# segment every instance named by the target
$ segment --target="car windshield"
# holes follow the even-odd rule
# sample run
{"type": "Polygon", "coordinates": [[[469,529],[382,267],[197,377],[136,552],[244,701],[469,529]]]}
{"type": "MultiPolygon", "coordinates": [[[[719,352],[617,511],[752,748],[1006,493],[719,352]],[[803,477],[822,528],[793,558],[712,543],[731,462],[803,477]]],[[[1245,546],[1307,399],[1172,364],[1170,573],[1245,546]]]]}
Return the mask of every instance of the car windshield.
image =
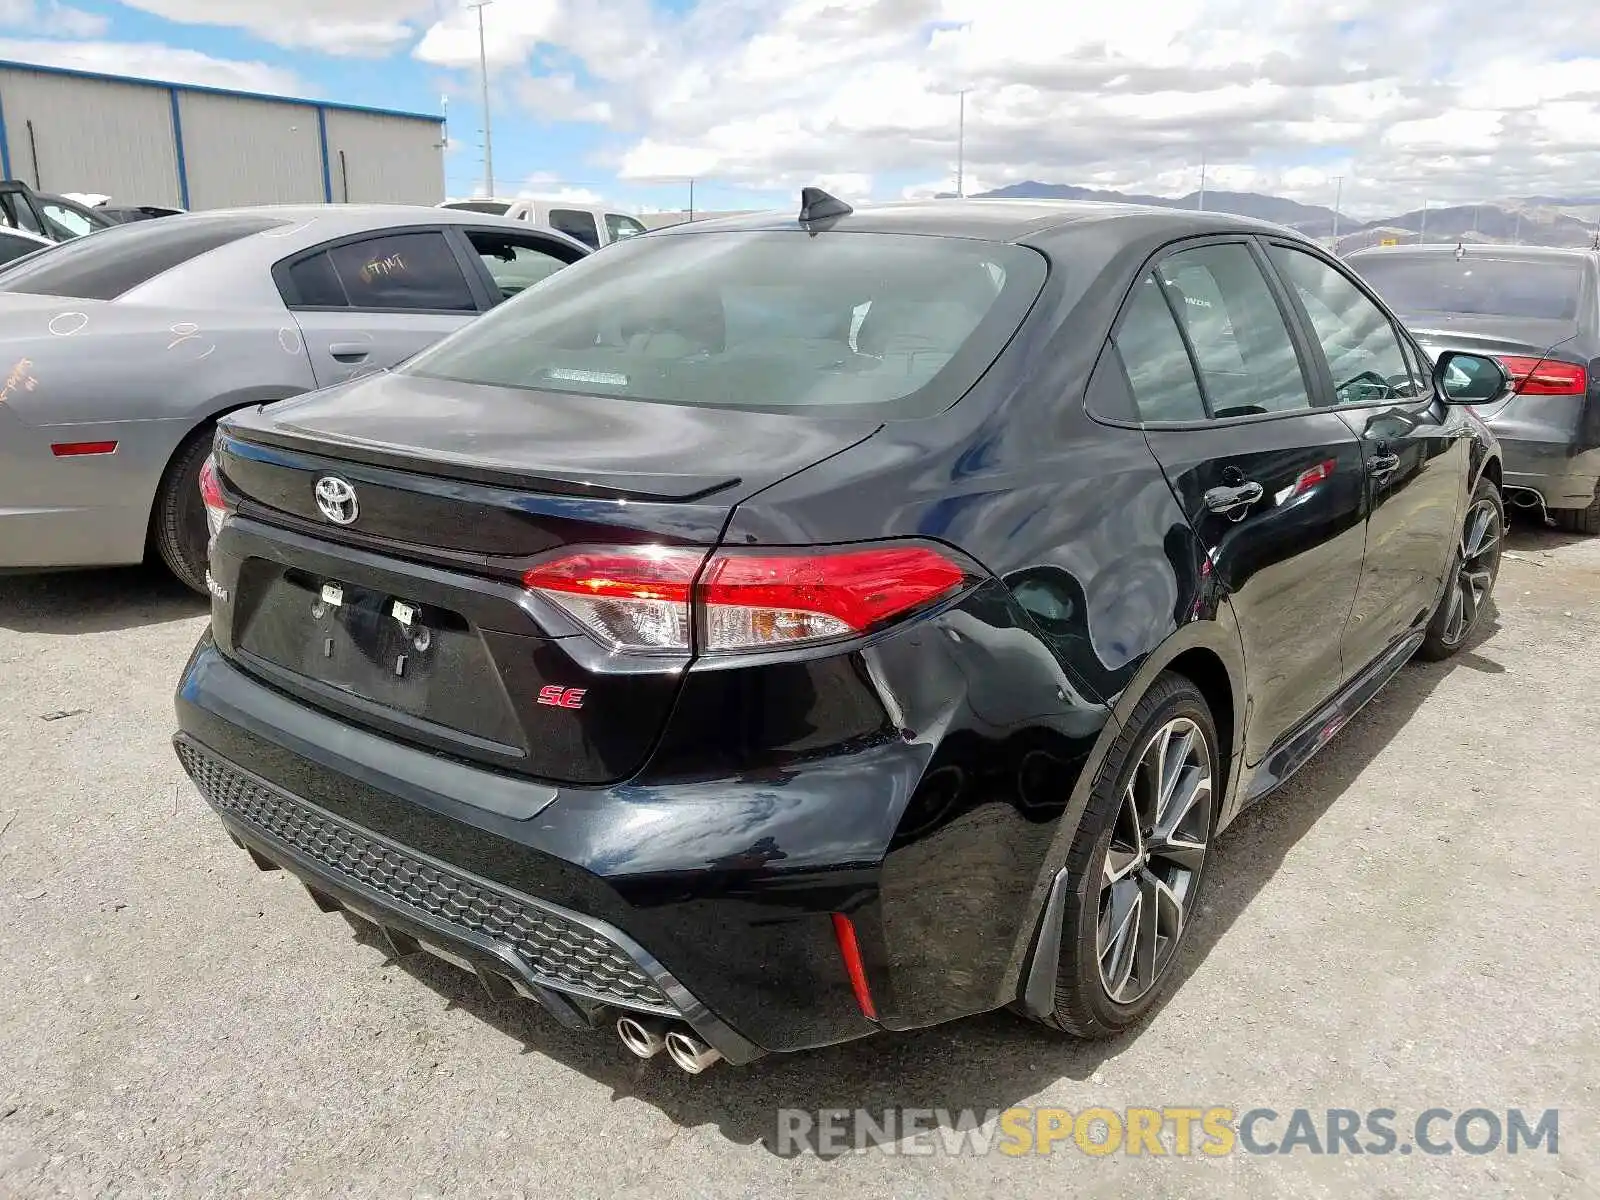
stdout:
{"type": "Polygon", "coordinates": [[[1048,272],[1043,255],[1022,246],[965,239],[836,231],[815,236],[800,231],[702,232],[630,238],[561,271],[410,361],[404,373],[465,383],[622,397],[644,401],[763,410],[869,408],[881,415],[913,415],[945,409],[967,391],[1004,347],[1036,298],[1048,272]]]}
{"type": "Polygon", "coordinates": [[[1576,260],[1496,259],[1468,251],[1459,261],[1452,255],[1389,256],[1379,253],[1366,258],[1351,258],[1351,263],[1392,309],[1400,313],[1429,312],[1557,320],[1572,320],[1577,314],[1583,279],[1583,264],[1576,260]]]}

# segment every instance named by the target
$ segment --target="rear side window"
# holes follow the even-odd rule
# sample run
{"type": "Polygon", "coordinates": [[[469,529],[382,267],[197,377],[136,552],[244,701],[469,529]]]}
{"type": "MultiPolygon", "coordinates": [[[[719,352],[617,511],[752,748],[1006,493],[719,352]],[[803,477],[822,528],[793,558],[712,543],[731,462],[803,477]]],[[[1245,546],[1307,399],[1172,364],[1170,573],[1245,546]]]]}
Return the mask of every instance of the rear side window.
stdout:
{"type": "Polygon", "coordinates": [[[1149,275],[1136,288],[1114,341],[1128,379],[1141,420],[1148,422],[1175,422],[1205,420],[1207,413],[1187,349],[1159,284],[1149,275]]]}
{"type": "Polygon", "coordinates": [[[575,238],[594,248],[598,248],[599,243],[598,229],[593,214],[579,210],[551,209],[549,215],[549,223],[551,228],[575,238]]]}
{"type": "Polygon", "coordinates": [[[21,257],[43,248],[39,243],[6,231],[0,231],[0,265],[12,262],[21,257]]]}
{"type": "Polygon", "coordinates": [[[408,374],[537,391],[581,393],[694,406],[761,410],[868,408],[875,417],[937,412],[959,400],[997,356],[1036,300],[1047,273],[1044,256],[1023,246],[943,237],[796,230],[694,233],[626,239],[553,275],[527,295],[507,302],[409,362],[408,374]]]}
{"type": "Polygon", "coordinates": [[[287,271],[291,284],[284,301],[294,308],[347,308],[360,310],[474,311],[478,308],[461,267],[444,234],[434,231],[385,235],[337,245],[292,264],[287,271]]]}
{"type": "Polygon", "coordinates": [[[118,225],[59,245],[48,255],[18,263],[0,274],[0,291],[109,301],[199,256],[243,238],[287,224],[282,219],[250,215],[209,216],[185,215],[161,220],[118,225]]]}
{"type": "Polygon", "coordinates": [[[1353,257],[1350,264],[1394,312],[1402,314],[1428,312],[1570,321],[1576,319],[1583,288],[1583,263],[1578,260],[1522,260],[1489,258],[1476,248],[1467,251],[1459,261],[1450,253],[1353,257]]]}
{"type": "Polygon", "coordinates": [[[1220,418],[1290,411],[1310,407],[1310,398],[1297,351],[1274,296],[1247,245],[1221,242],[1175,253],[1162,260],[1155,272],[1188,333],[1212,415],[1220,418]]]}

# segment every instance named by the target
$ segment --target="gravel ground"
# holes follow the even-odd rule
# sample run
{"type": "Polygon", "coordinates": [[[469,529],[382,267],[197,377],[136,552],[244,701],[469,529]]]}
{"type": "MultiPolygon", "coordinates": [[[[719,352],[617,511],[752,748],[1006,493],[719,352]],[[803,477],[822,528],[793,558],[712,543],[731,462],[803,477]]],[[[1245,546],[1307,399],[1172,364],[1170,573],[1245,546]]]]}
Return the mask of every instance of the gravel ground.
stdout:
{"type": "Polygon", "coordinates": [[[1600,641],[1600,542],[1522,531],[1502,572],[1498,623],[1451,665],[1414,664],[1274,800],[1244,816],[1218,847],[1208,904],[1187,950],[1183,985],[1139,1034],[1102,1047],[1063,1042],[1003,1014],[699,1077],[627,1057],[612,1037],[569,1034],[529,1005],[489,1003],[462,974],[430,960],[394,963],[336,916],[320,916],[290,876],[255,872],[186,782],[168,745],[174,677],[205,620],[202,607],[150,570],[0,581],[0,746],[0,1196],[732,1196],[940,1196],[1594,1196],[1600,1193],[1596,846],[1600,846],[1600,751],[1590,725],[1600,641]],[[929,1156],[778,1154],[775,1109],[1187,1106],[1278,1109],[1395,1108],[1402,1133],[1423,1109],[1560,1109],[1559,1153],[1351,1156],[1087,1157],[1068,1142],[1052,1156],[929,1156]]]}

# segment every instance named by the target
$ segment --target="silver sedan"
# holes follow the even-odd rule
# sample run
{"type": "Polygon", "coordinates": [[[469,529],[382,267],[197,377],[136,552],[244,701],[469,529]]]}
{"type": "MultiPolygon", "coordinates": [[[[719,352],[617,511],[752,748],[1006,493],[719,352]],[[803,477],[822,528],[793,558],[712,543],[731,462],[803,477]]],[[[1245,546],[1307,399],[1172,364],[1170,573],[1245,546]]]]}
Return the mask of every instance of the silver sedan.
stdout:
{"type": "Polygon", "coordinates": [[[316,390],[394,365],[590,251],[576,240],[520,222],[469,212],[406,206],[270,206],[190,214],[123,225],[35,254],[0,270],[0,570],[42,570],[137,563],[153,549],[184,584],[204,593],[207,526],[198,483],[217,416],[231,410],[316,390]]]}

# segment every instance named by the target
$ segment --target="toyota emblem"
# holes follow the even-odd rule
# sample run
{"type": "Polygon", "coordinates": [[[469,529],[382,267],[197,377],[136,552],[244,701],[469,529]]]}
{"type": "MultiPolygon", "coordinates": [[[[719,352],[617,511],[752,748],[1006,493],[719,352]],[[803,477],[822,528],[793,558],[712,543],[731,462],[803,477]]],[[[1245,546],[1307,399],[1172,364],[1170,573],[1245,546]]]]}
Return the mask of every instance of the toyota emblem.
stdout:
{"type": "Polygon", "coordinates": [[[320,511],[329,521],[345,527],[355,522],[359,514],[359,506],[355,490],[346,480],[335,476],[325,476],[318,479],[315,485],[315,498],[320,511]]]}

